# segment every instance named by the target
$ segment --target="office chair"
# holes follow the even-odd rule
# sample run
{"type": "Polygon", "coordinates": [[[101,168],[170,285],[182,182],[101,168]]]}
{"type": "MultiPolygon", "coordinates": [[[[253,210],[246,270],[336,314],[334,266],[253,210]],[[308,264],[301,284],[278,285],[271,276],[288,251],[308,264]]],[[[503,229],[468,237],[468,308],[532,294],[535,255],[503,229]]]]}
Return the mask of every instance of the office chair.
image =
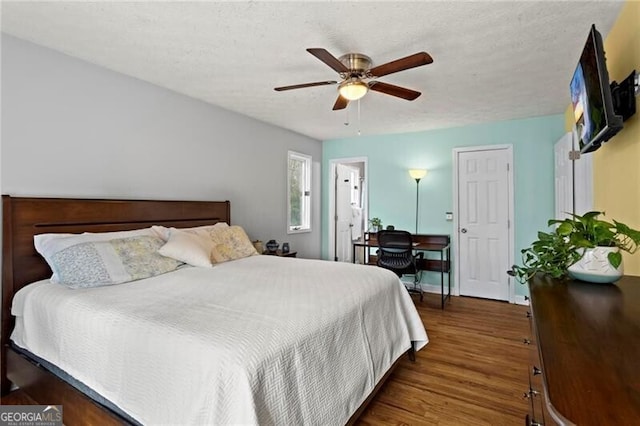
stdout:
{"type": "Polygon", "coordinates": [[[407,288],[409,292],[419,293],[421,302],[423,299],[423,293],[422,288],[417,284],[420,282],[421,272],[417,265],[417,259],[423,259],[423,252],[418,252],[415,256],[413,253],[412,236],[408,231],[391,230],[378,231],[377,238],[379,249],[377,253],[378,257],[377,262],[377,266],[393,271],[400,277],[404,274],[413,274],[414,278],[413,289],[407,288]]]}

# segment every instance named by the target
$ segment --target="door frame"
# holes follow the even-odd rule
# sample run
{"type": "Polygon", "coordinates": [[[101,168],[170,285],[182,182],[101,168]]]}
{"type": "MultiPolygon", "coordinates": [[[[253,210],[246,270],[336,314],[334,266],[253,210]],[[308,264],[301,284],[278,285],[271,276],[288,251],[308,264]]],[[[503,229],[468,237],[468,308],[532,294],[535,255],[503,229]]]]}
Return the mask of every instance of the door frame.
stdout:
{"type": "MultiPolygon", "coordinates": [[[[456,283],[453,293],[456,297],[460,295],[460,243],[459,220],[459,190],[458,186],[459,156],[463,152],[506,150],[507,152],[509,167],[507,173],[508,203],[508,262],[509,266],[514,264],[515,231],[514,208],[514,176],[513,153],[513,145],[509,144],[499,144],[497,145],[486,145],[462,147],[453,149],[453,209],[454,215],[453,230],[455,234],[453,241],[455,245],[453,252],[455,261],[453,265],[454,273],[454,283],[456,283]]],[[[509,303],[515,303],[515,283],[512,277],[508,276],[509,296],[509,303]]]]}
{"type": "Polygon", "coordinates": [[[335,197],[336,195],[334,181],[337,164],[343,164],[364,163],[364,184],[361,190],[364,195],[365,202],[362,208],[362,214],[366,224],[368,220],[368,207],[369,203],[368,184],[368,157],[348,157],[346,158],[338,158],[329,160],[329,173],[326,181],[329,189],[328,193],[329,195],[327,215],[328,221],[328,249],[327,251],[329,260],[335,259],[335,220],[334,216],[335,208],[335,197]]]}

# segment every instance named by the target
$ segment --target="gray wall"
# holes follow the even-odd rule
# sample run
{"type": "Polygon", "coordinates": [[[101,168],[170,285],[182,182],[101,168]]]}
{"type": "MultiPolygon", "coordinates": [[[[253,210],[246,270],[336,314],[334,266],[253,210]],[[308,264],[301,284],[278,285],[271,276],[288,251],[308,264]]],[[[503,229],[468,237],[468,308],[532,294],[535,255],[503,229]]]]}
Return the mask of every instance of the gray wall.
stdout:
{"type": "Polygon", "coordinates": [[[1,192],[9,195],[103,198],[204,200],[231,200],[231,222],[243,226],[252,239],[288,241],[301,257],[320,257],[321,238],[320,223],[321,142],[211,105],[7,35],[2,33],[1,192]],[[313,156],[312,233],[286,235],[286,174],[288,149],[313,156]]]}

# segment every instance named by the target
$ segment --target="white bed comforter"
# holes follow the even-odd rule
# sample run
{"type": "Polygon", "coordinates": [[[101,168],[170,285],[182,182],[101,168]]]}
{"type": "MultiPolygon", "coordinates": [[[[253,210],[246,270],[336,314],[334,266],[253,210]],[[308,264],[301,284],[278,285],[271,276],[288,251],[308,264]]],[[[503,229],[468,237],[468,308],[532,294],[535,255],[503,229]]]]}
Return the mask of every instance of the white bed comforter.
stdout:
{"type": "Polygon", "coordinates": [[[337,425],[345,423],[397,358],[408,349],[412,339],[420,349],[429,339],[412,301],[396,276],[390,272],[376,267],[271,256],[254,256],[206,268],[187,267],[156,277],[116,286],[71,290],[45,280],[28,286],[15,295],[12,312],[17,318],[12,340],[19,346],[58,366],[114,403],[143,424],[211,424],[337,425]]]}

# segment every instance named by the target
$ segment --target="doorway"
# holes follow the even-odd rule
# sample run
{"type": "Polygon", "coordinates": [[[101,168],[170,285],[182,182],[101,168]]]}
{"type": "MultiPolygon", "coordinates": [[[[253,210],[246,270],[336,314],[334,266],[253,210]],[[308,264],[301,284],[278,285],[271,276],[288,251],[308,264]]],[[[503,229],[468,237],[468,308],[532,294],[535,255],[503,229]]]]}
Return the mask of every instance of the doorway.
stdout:
{"type": "Polygon", "coordinates": [[[456,281],[458,285],[460,295],[515,302],[515,294],[513,284],[506,272],[513,263],[514,234],[513,229],[513,156],[512,145],[497,145],[495,146],[462,148],[454,149],[454,202],[456,211],[454,226],[457,255],[456,281]]]}
{"type": "Polygon", "coordinates": [[[353,262],[352,241],[363,238],[368,216],[367,165],[367,157],[359,157],[351,158],[330,160],[329,187],[329,224],[328,228],[329,254],[329,260],[345,262],[353,262]]]}

